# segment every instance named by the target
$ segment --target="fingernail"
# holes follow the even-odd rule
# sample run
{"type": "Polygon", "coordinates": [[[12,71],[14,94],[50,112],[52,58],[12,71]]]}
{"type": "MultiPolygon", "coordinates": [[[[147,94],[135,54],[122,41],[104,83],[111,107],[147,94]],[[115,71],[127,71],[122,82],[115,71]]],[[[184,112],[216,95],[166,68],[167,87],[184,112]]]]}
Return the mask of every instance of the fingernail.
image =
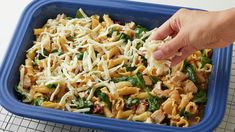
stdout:
{"type": "Polygon", "coordinates": [[[159,60],[163,58],[163,54],[161,50],[158,50],[154,52],[153,55],[156,60],[159,60]]]}

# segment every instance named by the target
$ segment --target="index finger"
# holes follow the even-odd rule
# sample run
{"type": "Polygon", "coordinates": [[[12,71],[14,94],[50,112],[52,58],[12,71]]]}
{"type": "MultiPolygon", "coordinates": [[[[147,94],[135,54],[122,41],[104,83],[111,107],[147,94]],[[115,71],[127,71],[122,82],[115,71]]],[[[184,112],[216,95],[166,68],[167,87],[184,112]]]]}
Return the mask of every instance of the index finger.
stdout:
{"type": "Polygon", "coordinates": [[[172,28],[170,24],[170,20],[171,18],[168,20],[163,24],[154,32],[152,33],[149,39],[152,40],[160,40],[164,39],[168,36],[174,33],[175,32],[173,28],[172,28]]]}

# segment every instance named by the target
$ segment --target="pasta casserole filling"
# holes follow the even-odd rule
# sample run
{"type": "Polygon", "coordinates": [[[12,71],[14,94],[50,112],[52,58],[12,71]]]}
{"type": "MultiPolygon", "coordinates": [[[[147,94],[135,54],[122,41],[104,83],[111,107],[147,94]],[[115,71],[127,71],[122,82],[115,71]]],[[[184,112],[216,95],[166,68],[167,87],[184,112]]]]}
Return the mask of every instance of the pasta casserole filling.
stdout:
{"type": "Polygon", "coordinates": [[[148,38],[155,29],[149,30],[133,22],[123,24],[113,20],[106,13],[102,16],[96,15],[89,16],[81,9],[78,9],[75,19],[60,13],[55,19],[49,19],[44,26],[33,30],[36,39],[31,48],[27,50],[25,63],[20,66],[20,81],[16,88],[18,94],[21,101],[32,105],[74,112],[93,114],[110,118],[125,119],[125,120],[167,125],[179,127],[187,127],[198,123],[203,118],[203,112],[206,102],[208,79],[212,69],[211,59],[212,53],[212,49],[205,49],[191,54],[188,58],[172,68],[169,67],[171,61],[167,60],[156,61],[151,54],[160,46],[164,44],[171,39],[171,37],[161,40],[150,41],[148,38]]]}

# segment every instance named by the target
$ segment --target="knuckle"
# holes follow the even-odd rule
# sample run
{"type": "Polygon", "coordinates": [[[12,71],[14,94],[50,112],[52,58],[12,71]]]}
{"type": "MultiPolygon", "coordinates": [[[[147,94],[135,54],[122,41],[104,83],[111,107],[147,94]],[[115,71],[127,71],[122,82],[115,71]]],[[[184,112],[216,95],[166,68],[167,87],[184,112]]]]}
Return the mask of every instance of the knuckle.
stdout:
{"type": "Polygon", "coordinates": [[[173,17],[173,19],[171,19],[170,24],[172,28],[177,29],[178,23],[178,17],[173,17]]]}
{"type": "Polygon", "coordinates": [[[177,13],[180,14],[185,14],[188,10],[189,9],[182,8],[178,10],[177,13]]]}

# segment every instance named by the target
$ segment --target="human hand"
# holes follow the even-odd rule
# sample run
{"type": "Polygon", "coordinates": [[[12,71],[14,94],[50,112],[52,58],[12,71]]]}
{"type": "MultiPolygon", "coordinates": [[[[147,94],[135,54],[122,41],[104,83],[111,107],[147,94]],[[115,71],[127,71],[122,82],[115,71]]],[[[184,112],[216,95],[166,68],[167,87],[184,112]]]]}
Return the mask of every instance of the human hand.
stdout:
{"type": "Polygon", "coordinates": [[[226,46],[235,40],[235,28],[233,24],[235,23],[234,19],[235,13],[234,9],[218,12],[198,11],[194,10],[181,9],[178,11],[152,34],[149,39],[152,40],[161,40],[169,36],[173,36],[174,38],[168,42],[157,49],[153,54],[154,58],[158,60],[167,59],[173,56],[171,66],[175,65],[186,58],[195,51],[207,48],[221,48],[226,46]],[[181,56],[174,56],[178,52],[182,52],[181,56]]]}

